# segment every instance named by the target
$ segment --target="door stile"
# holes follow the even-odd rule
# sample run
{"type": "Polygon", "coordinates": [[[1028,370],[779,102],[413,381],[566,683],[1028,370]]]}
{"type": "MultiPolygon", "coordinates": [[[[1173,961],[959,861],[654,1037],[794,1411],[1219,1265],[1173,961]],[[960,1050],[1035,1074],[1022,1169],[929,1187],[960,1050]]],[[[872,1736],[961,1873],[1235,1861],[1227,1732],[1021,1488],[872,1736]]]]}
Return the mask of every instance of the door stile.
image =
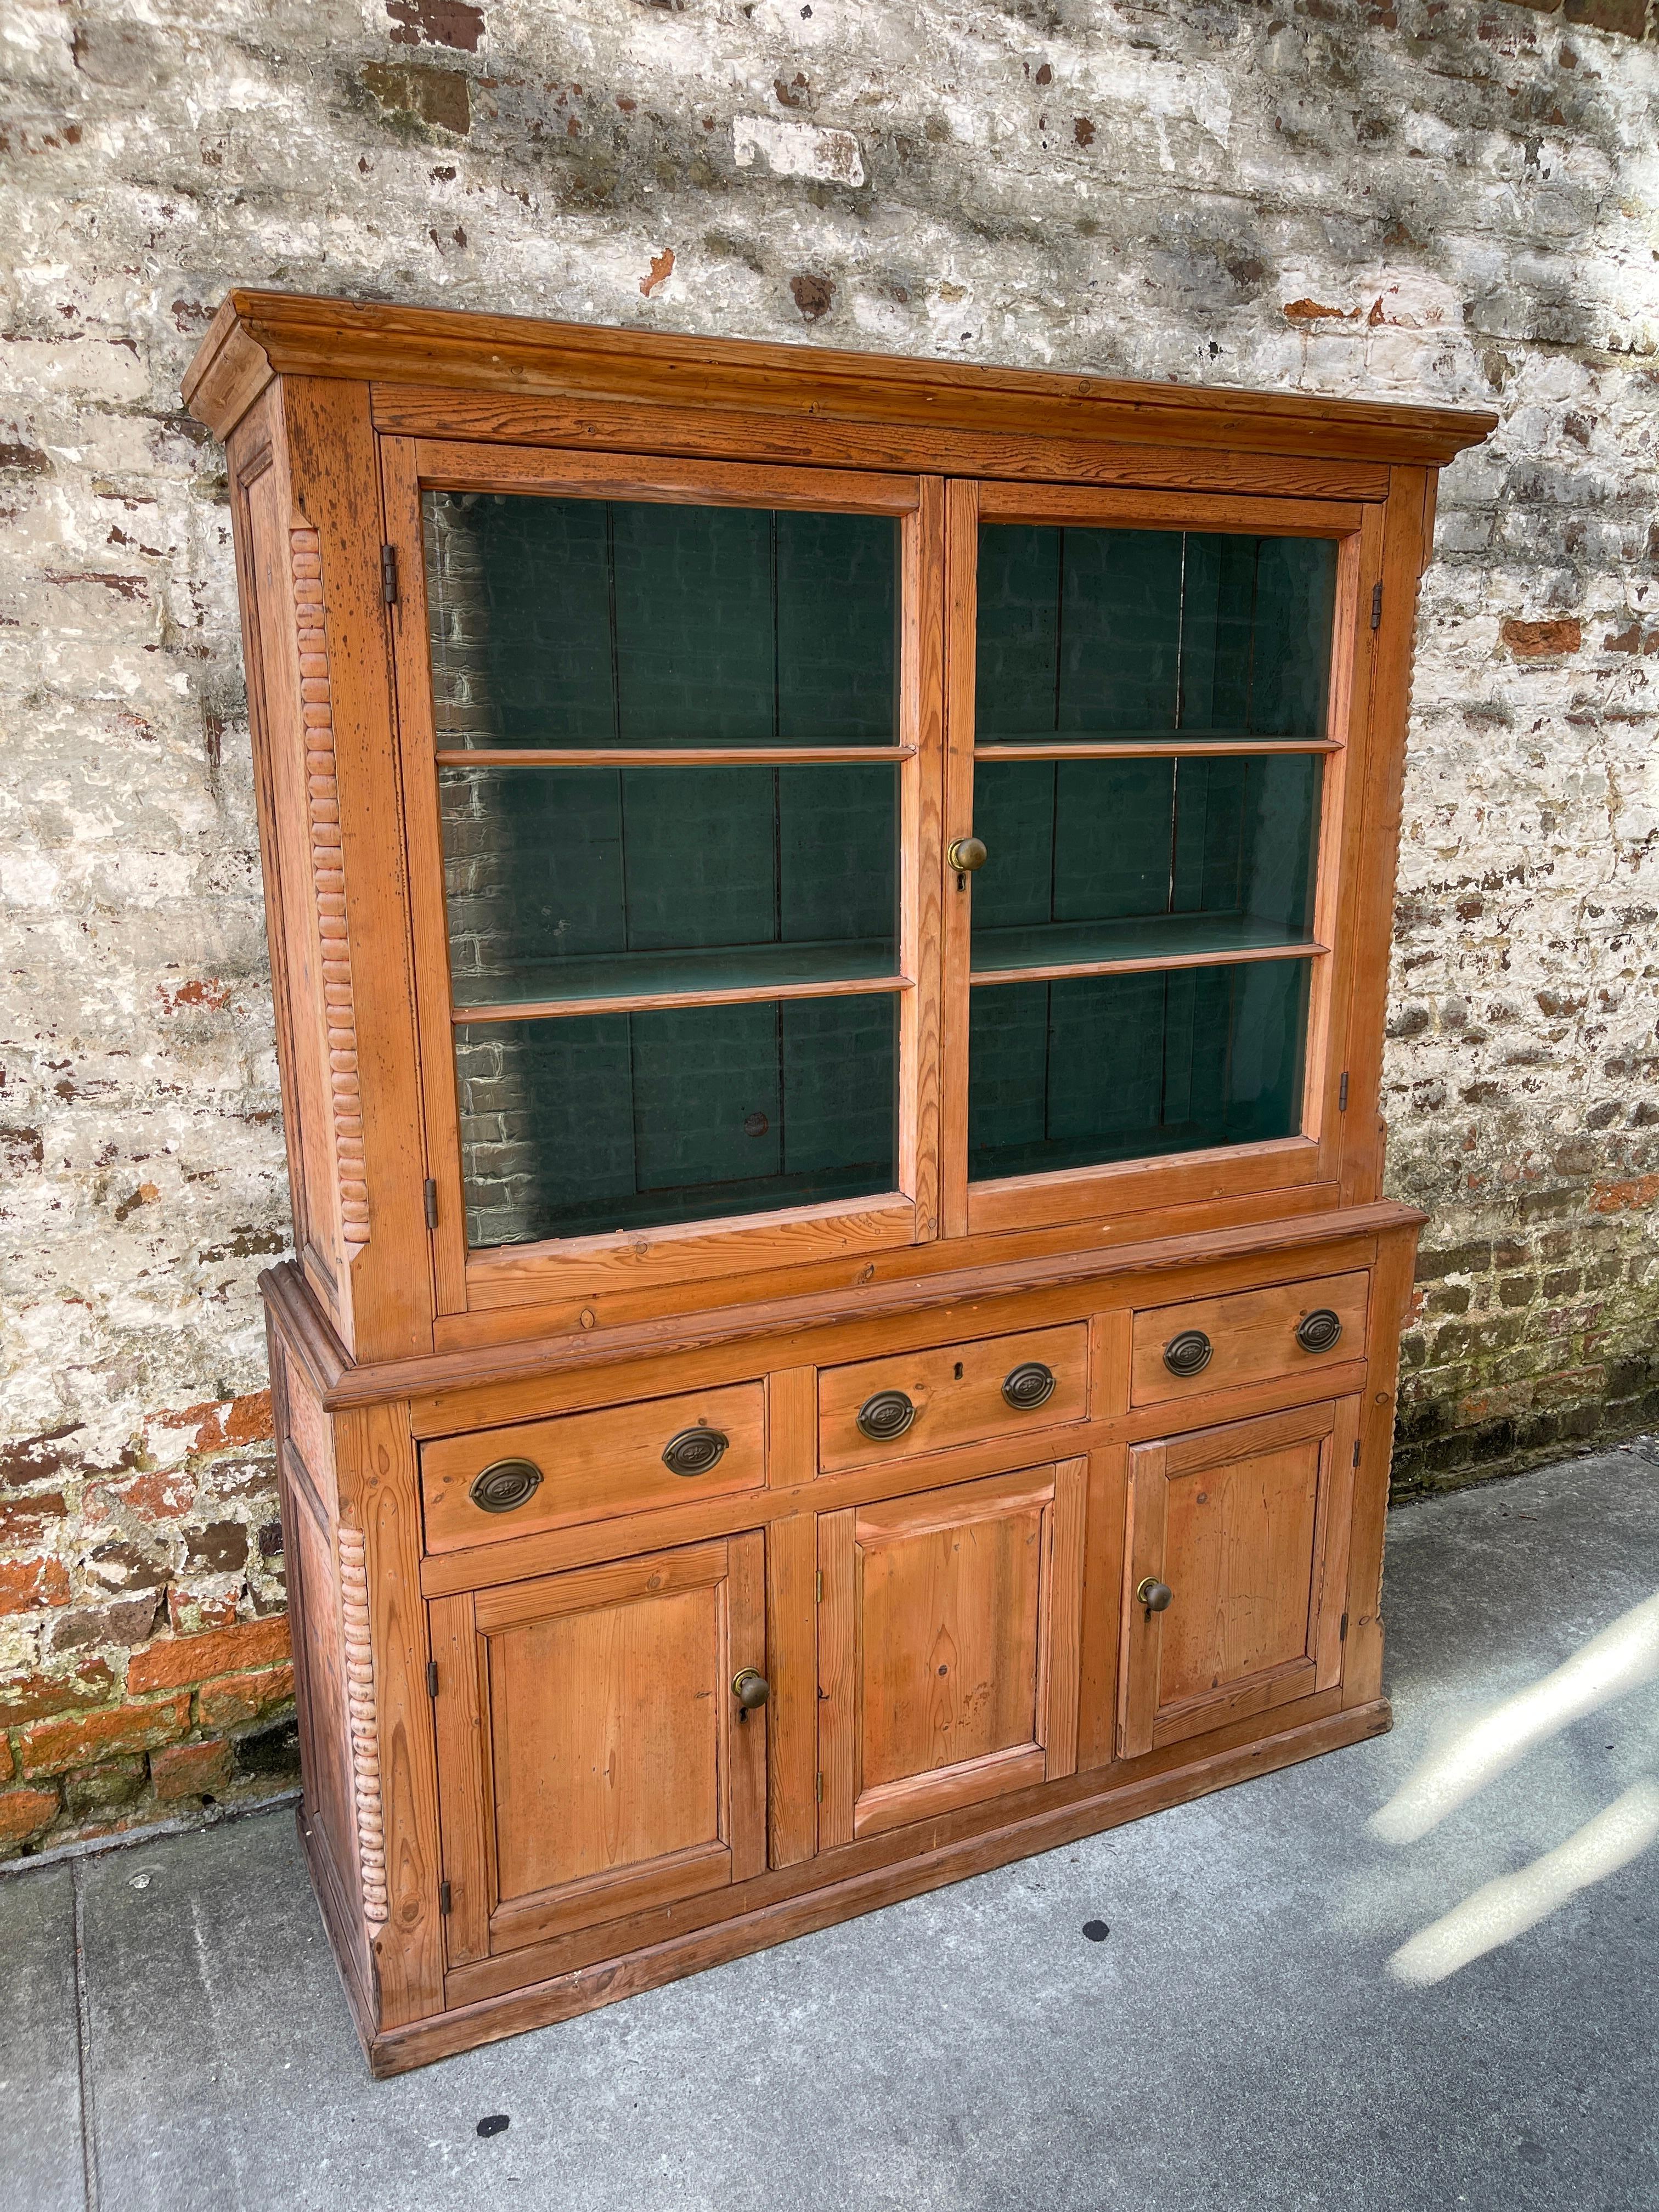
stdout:
{"type": "Polygon", "coordinates": [[[450,1967],[488,1955],[491,1886],[485,1809],[489,1801],[482,1738],[480,1678],[482,1662],[470,1594],[434,1600],[430,1606],[431,1641],[439,1685],[434,1707],[437,1745],[442,1875],[449,1884],[450,1908],[445,1922],[447,1962],[450,1967]]]}
{"type": "Polygon", "coordinates": [[[973,834],[974,740],[976,653],[976,594],[980,486],[972,482],[953,481],[947,485],[945,542],[945,793],[942,865],[944,1041],[940,1180],[943,1235],[966,1236],[969,1228],[968,1112],[971,878],[958,878],[943,862],[951,842],[973,834]]]}
{"type": "Polygon", "coordinates": [[[945,486],[939,478],[922,478],[919,511],[905,520],[902,566],[901,742],[912,750],[902,769],[900,967],[910,982],[901,1000],[899,1186],[915,1201],[915,1240],[930,1242],[940,1234],[940,1105],[943,1024],[942,994],[945,624],[944,562],[945,486]]]}
{"type": "Polygon", "coordinates": [[[1345,1653],[1346,1586],[1355,1476],[1354,1453],[1358,1434],[1360,1401],[1350,1396],[1337,1402],[1334,1430],[1324,1442],[1321,1487],[1321,1530],[1316,1540],[1315,1613],[1310,1623],[1309,1649],[1316,1664],[1316,1688],[1333,1688],[1341,1679],[1345,1653]]]}
{"type": "Polygon", "coordinates": [[[853,1841],[857,1765],[857,1718],[858,1687],[854,1528],[856,1508],[818,1516],[818,1571],[823,1581],[818,1609],[818,1753],[821,1798],[818,1812],[818,1848],[823,1850],[853,1841]]]}
{"type": "Polygon", "coordinates": [[[728,1773],[727,1802],[723,1809],[731,1858],[731,1879],[735,1884],[763,1873],[767,1864],[767,1729],[765,1709],[746,1716],[737,1705],[730,1687],[733,1676],[743,1668],[766,1674],[769,1660],[766,1639],[763,1534],[753,1531],[730,1538],[724,1624],[726,1647],[720,1680],[725,1690],[725,1747],[728,1773]]]}
{"type": "Polygon", "coordinates": [[[1152,1728],[1157,1709],[1162,1617],[1140,1603],[1136,1594],[1143,1579],[1157,1577],[1164,1560],[1166,1524],[1166,1446],[1160,1442],[1131,1449],[1128,1456],[1128,1518],[1122,1598],[1122,1657],[1120,1671],[1120,1753],[1125,1759],[1139,1755],[1152,1749],[1152,1728]]]}
{"type": "Polygon", "coordinates": [[[1073,1774],[1078,1765],[1082,1592],[1089,1462],[1079,1457],[1057,1464],[1054,1469],[1054,1497],[1049,1510],[1052,1527],[1046,1651],[1048,1679],[1043,1741],[1047,1754],[1046,1778],[1052,1780],[1073,1774]]]}

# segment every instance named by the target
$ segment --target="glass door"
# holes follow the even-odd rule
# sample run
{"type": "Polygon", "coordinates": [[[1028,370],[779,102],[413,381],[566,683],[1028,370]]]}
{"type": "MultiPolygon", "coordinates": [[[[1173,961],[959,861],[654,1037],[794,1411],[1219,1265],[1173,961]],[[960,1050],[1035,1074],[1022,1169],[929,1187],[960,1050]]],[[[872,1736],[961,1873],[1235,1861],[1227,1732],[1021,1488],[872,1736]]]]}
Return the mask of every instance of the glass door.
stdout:
{"type": "Polygon", "coordinates": [[[1127,1210],[1181,1193],[1179,1172],[1134,1190],[1136,1164],[1208,1158],[1188,1185],[1217,1194],[1216,1156],[1224,1152],[1259,1188],[1318,1174],[1318,1044],[1328,1015],[1348,672],[1338,617],[1358,568],[1358,513],[1309,502],[1156,498],[954,485],[951,561],[974,574],[973,599],[951,632],[948,914],[957,1052],[946,1087],[965,1169],[951,1209],[966,1229],[999,1228],[1127,1210]]]}
{"type": "Polygon", "coordinates": [[[428,793],[428,931],[441,938],[449,1004],[426,1023],[428,1095],[454,1133],[451,1220],[439,1219],[449,1307],[523,1297],[527,1261],[545,1294],[568,1261],[591,1285],[610,1258],[630,1283],[648,1276],[769,1265],[799,1245],[895,1244],[929,1232],[919,1045],[938,962],[924,951],[917,865],[922,773],[938,776],[938,712],[926,713],[906,596],[920,558],[921,496],[916,481],[656,463],[634,465],[426,447],[404,452],[406,523],[422,590],[400,689],[422,707],[404,734],[409,787],[428,793]]]}

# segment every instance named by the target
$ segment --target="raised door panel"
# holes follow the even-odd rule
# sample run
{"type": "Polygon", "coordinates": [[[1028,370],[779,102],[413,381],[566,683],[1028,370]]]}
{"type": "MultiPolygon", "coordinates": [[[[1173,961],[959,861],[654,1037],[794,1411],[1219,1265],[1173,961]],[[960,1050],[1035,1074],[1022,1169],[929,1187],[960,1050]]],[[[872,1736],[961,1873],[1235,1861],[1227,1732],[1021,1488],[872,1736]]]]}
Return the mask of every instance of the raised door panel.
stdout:
{"type": "Polygon", "coordinates": [[[1121,1753],[1132,1757],[1334,1686],[1340,1676],[1341,1605],[1352,1501],[1352,1448],[1357,1431],[1355,1401],[1349,1400],[1135,1447],[1131,1450],[1120,1725],[1121,1753]]]}
{"type": "Polygon", "coordinates": [[[432,1608],[439,1672],[438,1717],[452,1965],[747,1878],[765,1864],[765,1722],[743,1714],[730,1689],[735,1673],[765,1664],[763,1537],[756,1534],[440,1601],[432,1608]]]}
{"type": "Polygon", "coordinates": [[[823,1790],[820,1842],[845,1843],[1073,1771],[1076,1756],[1078,1660],[1085,1464],[1082,1461],[821,1516],[820,1722],[823,1790]]]}

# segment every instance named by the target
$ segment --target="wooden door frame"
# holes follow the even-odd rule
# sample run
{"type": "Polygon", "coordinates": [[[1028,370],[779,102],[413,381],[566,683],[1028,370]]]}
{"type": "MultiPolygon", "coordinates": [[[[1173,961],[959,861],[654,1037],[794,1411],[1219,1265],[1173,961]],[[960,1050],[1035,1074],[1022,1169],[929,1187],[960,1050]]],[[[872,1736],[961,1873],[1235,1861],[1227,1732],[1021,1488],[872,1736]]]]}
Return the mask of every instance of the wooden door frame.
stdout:
{"type": "MultiPolygon", "coordinates": [[[[940,802],[943,732],[942,483],[927,477],[381,435],[380,440],[385,536],[397,564],[398,597],[390,611],[426,1142],[426,1170],[438,1193],[431,1243],[435,1312],[440,1322],[471,1313],[742,1274],[836,1256],[901,1249],[939,1235],[940,802]],[[576,498],[767,507],[890,516],[900,525],[899,729],[891,747],[700,748],[671,756],[686,766],[719,756],[739,765],[817,759],[891,760],[900,775],[898,965],[897,1190],[890,1194],[469,1252],[466,1245],[429,647],[421,495],[445,489],[576,498]]],[[[559,749],[566,764],[647,765],[659,757],[648,749],[559,749]]]]}
{"type": "MultiPolygon", "coordinates": [[[[1323,757],[1301,1133],[1285,1139],[969,1183],[968,1110],[971,884],[944,885],[945,1042],[941,1158],[944,1235],[965,1236],[1073,1224],[1242,1194],[1324,1185],[1334,1198],[1340,1188],[1345,1098],[1341,1079],[1357,939],[1362,934],[1358,892],[1361,804],[1371,752],[1374,653],[1361,616],[1382,574],[1383,511],[1376,502],[1193,492],[1174,493],[954,479],[946,487],[945,807],[943,848],[973,833],[978,537],[981,520],[1330,538],[1339,548],[1325,740],[1294,749],[1323,757]]],[[[1109,746],[1072,746],[996,748],[995,758],[1108,757],[1109,746]]],[[[1213,744],[1177,739],[1144,750],[1213,756],[1213,744]]],[[[1227,748],[1240,754],[1274,753],[1273,740],[1227,748]]],[[[1225,964],[1215,955],[1195,964],[1225,964]]]]}
{"type": "Polygon", "coordinates": [[[1118,1698],[1118,1756],[1132,1759],[1335,1686],[1341,1679],[1354,1470],[1361,1401],[1349,1396],[1128,1447],[1118,1698]],[[1229,1464],[1300,1443],[1319,1443],[1305,1657],[1190,1701],[1167,1718],[1159,1718],[1158,1681],[1164,1613],[1152,1612],[1137,1596],[1143,1580],[1164,1578],[1168,1480],[1229,1464]]]}

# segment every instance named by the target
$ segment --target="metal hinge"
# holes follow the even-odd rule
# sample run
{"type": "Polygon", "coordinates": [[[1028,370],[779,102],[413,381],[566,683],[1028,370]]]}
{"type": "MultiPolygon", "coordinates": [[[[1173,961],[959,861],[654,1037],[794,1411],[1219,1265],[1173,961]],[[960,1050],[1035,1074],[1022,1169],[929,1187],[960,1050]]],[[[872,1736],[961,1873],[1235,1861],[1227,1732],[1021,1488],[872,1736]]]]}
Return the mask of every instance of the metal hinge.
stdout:
{"type": "Polygon", "coordinates": [[[1341,1615],[1339,1633],[1339,1641],[1346,1642],[1348,1626],[1348,1615],[1346,1612],[1341,1615]]]}
{"type": "Polygon", "coordinates": [[[380,555],[382,599],[387,605],[397,604],[398,597],[398,587],[397,551],[393,544],[383,543],[380,555]]]}
{"type": "Polygon", "coordinates": [[[821,1604],[823,1600],[823,1589],[822,1571],[817,1572],[816,1580],[816,1587],[815,1601],[821,1604]]]}
{"type": "Polygon", "coordinates": [[[452,1889],[450,1882],[445,1879],[439,1884],[439,1907],[441,1915],[447,1916],[452,1911],[452,1889]]]}
{"type": "Polygon", "coordinates": [[[816,1800],[820,1805],[823,1802],[823,1778],[821,1771],[816,1776],[816,1800]]]}
{"type": "Polygon", "coordinates": [[[429,1697],[435,1699],[439,1692],[439,1673],[436,1660],[428,1660],[426,1669],[426,1682],[429,1697]]]}
{"type": "Polygon", "coordinates": [[[1381,627],[1383,592],[1382,583],[1380,580],[1374,585],[1371,600],[1370,627],[1373,632],[1381,627]]]}
{"type": "Polygon", "coordinates": [[[1357,1439],[1353,1446],[1352,1464],[1356,1468],[1360,1465],[1362,1449],[1360,1442],[1357,1439]]]}
{"type": "Polygon", "coordinates": [[[1347,1109],[1349,1087],[1349,1072],[1344,1071],[1340,1077],[1338,1097],[1338,1111],[1345,1114],[1347,1109]]]}
{"type": "Polygon", "coordinates": [[[438,1220],[437,1188],[434,1178],[426,1178],[423,1184],[423,1205],[425,1224],[429,1231],[436,1229],[438,1220]]]}

